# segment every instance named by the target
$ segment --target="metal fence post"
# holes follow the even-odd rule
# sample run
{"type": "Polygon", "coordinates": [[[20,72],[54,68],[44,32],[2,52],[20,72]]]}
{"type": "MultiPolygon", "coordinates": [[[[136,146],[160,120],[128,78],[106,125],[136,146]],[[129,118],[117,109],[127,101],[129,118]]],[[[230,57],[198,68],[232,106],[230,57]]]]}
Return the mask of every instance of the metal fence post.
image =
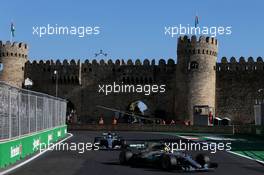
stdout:
{"type": "Polygon", "coordinates": [[[57,126],[57,115],[58,117],[57,113],[58,112],[57,108],[58,110],[57,105],[57,101],[55,99],[55,126],[57,126]]]}
{"type": "Polygon", "coordinates": [[[21,132],[21,121],[20,112],[20,108],[21,102],[20,104],[21,100],[20,93],[19,92],[17,93],[18,97],[18,109],[17,107],[18,111],[18,117],[17,115],[18,119],[18,128],[19,126],[18,131],[18,135],[20,138],[21,132]]]}
{"type": "Polygon", "coordinates": [[[11,122],[11,92],[10,91],[12,90],[8,89],[8,98],[9,100],[8,99],[9,102],[8,108],[9,107],[8,113],[9,111],[8,117],[9,115],[9,123],[8,121],[9,125],[8,123],[9,131],[9,139],[10,139],[12,135],[11,122]]]}
{"type": "Polygon", "coordinates": [[[31,126],[29,125],[31,124],[30,121],[31,123],[30,118],[30,96],[28,91],[28,133],[30,133],[31,126]]]}
{"type": "Polygon", "coordinates": [[[35,127],[36,127],[35,131],[38,131],[37,125],[38,127],[37,122],[38,118],[37,115],[38,111],[37,113],[37,95],[36,97],[35,104],[36,102],[35,107],[35,127]]]}
{"type": "Polygon", "coordinates": [[[45,107],[45,102],[44,98],[46,97],[42,97],[42,131],[44,129],[45,115],[45,111],[44,113],[45,109],[44,110],[45,107]]]}

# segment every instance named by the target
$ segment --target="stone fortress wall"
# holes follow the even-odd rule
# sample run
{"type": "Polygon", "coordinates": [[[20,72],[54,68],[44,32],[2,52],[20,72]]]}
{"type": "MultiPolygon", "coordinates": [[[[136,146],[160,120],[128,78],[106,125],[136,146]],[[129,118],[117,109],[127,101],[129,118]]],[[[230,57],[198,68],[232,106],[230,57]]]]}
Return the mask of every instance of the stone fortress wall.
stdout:
{"type": "Polygon", "coordinates": [[[138,59],[134,62],[131,60],[125,61],[121,58],[114,61],[110,59],[106,61],[86,60],[82,62],[79,60],[53,60],[27,61],[27,45],[23,44],[13,44],[8,42],[0,45],[0,62],[4,64],[4,69],[0,74],[0,80],[15,82],[16,85],[21,86],[25,78],[29,78],[33,80],[34,84],[32,89],[50,94],[55,96],[56,78],[53,71],[58,70],[58,96],[68,99],[73,104],[79,116],[85,121],[96,119],[101,115],[107,116],[111,119],[112,112],[102,110],[95,106],[102,105],[122,110],[127,110],[128,105],[137,100],[142,100],[148,107],[147,114],[170,118],[183,119],[190,118],[191,105],[199,105],[204,104],[214,107],[215,114],[220,117],[230,117],[236,122],[251,122],[254,120],[253,107],[255,100],[259,94],[258,90],[264,88],[264,62],[260,57],[255,60],[250,57],[247,61],[242,57],[237,61],[232,57],[229,62],[227,58],[222,58],[221,62],[216,63],[217,53],[217,40],[207,37],[196,38],[180,37],[178,43],[177,58],[177,64],[172,58],[167,61],[162,59],[155,63],[155,60],[146,59],[142,61],[138,59]],[[114,81],[120,84],[166,84],[166,92],[162,94],[158,93],[147,96],[143,94],[134,94],[128,93],[104,95],[98,93],[98,84],[112,84],[114,81]],[[10,75],[10,71],[16,72],[10,75]]]}
{"type": "Polygon", "coordinates": [[[70,100],[74,104],[79,115],[86,116],[87,120],[94,117],[98,118],[99,115],[111,115],[113,112],[106,111],[102,111],[95,106],[102,105],[123,110],[126,110],[130,103],[141,99],[148,107],[150,113],[161,111],[166,112],[166,115],[173,116],[174,110],[174,106],[171,100],[174,98],[175,92],[173,91],[175,84],[175,75],[176,65],[173,59],[167,61],[161,59],[157,65],[154,60],[150,61],[146,59],[142,63],[139,59],[134,62],[131,60],[126,61],[117,59],[114,63],[111,59],[106,62],[103,60],[99,61],[93,60],[91,62],[87,60],[82,63],[79,61],[71,60],[69,63],[66,59],[62,62],[58,61],[55,62],[51,61],[26,62],[26,68],[25,77],[28,77],[35,82],[33,89],[55,95],[56,76],[54,75],[54,71],[58,70],[58,95],[70,100]],[[107,95],[98,93],[98,84],[113,84],[113,82],[120,84],[149,84],[151,85],[156,84],[160,85],[165,83],[166,87],[166,93],[160,94],[152,94],[148,96],[136,93],[129,93],[111,94],[107,95]]]}
{"type": "Polygon", "coordinates": [[[225,116],[230,117],[239,123],[249,123],[254,121],[254,110],[253,106],[257,98],[263,98],[263,94],[262,90],[264,86],[264,63],[262,57],[254,58],[250,57],[246,59],[244,57],[236,58],[232,57],[229,59],[223,57],[216,67],[216,113],[220,116],[225,116]]]}

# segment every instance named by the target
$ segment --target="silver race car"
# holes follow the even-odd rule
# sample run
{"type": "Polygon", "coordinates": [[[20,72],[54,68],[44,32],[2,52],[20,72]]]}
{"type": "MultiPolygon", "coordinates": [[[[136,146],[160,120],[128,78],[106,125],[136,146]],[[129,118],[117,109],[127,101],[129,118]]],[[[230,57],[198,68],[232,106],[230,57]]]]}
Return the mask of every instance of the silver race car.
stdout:
{"type": "Polygon", "coordinates": [[[218,167],[217,163],[211,163],[208,156],[201,154],[197,155],[195,159],[192,158],[192,156],[180,151],[175,152],[171,153],[163,143],[152,143],[142,144],[139,143],[135,144],[131,144],[132,146],[128,145],[127,148],[121,151],[119,156],[120,164],[126,165],[137,166],[146,166],[150,167],[159,168],[168,171],[172,170],[187,171],[209,171],[218,167]]]}
{"type": "Polygon", "coordinates": [[[118,149],[123,148],[124,144],[124,140],[118,135],[115,133],[107,132],[109,133],[103,133],[101,137],[95,137],[94,142],[94,143],[98,144],[99,148],[102,149],[118,149]]]}

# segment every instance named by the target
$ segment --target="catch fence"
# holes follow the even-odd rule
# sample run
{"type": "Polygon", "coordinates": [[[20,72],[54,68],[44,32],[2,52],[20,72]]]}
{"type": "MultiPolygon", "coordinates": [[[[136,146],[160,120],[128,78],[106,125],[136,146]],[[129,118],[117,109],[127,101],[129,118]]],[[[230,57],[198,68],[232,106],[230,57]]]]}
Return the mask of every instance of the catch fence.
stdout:
{"type": "Polygon", "coordinates": [[[60,126],[65,125],[67,103],[65,99],[58,98],[45,94],[28,90],[17,88],[9,85],[3,82],[0,82],[0,140],[6,139],[10,139],[18,137],[27,134],[29,134],[43,130],[53,128],[60,126]]]}

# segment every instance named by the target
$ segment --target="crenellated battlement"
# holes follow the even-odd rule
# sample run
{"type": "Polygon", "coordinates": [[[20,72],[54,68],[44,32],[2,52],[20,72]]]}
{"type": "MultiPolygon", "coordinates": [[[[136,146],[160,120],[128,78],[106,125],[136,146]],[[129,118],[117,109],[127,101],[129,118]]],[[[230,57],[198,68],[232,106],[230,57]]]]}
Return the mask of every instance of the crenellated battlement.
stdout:
{"type": "Polygon", "coordinates": [[[262,65],[263,61],[262,57],[257,57],[256,62],[253,57],[248,57],[246,61],[245,57],[241,57],[237,59],[235,57],[231,57],[229,60],[225,57],[222,57],[221,62],[221,63],[225,64],[234,63],[250,64],[261,63],[262,65]]]}
{"type": "Polygon", "coordinates": [[[161,59],[156,64],[155,60],[146,59],[142,62],[139,58],[135,60],[129,59],[126,61],[123,59],[118,59],[114,60],[110,59],[106,60],[87,59],[82,62],[79,60],[71,59],[65,59],[62,61],[58,59],[45,60],[41,60],[37,59],[32,61],[27,61],[26,66],[26,75],[34,80],[44,79],[45,81],[54,82],[55,78],[54,71],[58,71],[58,75],[59,83],[68,85],[71,84],[76,85],[83,80],[83,84],[91,83],[93,81],[103,81],[104,77],[112,78],[114,82],[121,80],[125,82],[129,79],[135,78],[136,83],[137,76],[141,81],[143,75],[152,83],[154,79],[154,72],[158,72],[160,74],[157,76],[168,75],[165,77],[169,77],[176,69],[175,62],[172,58],[167,60],[161,59]]]}
{"type": "MultiPolygon", "coordinates": [[[[70,59],[65,59],[62,61],[58,59],[56,60],[52,59],[50,60],[39,60],[29,61],[26,63],[32,67],[40,68],[38,67],[46,67],[46,68],[50,67],[54,68],[65,67],[79,68],[81,63],[81,67],[97,67],[97,68],[101,67],[126,66],[139,66],[144,67],[155,66],[157,67],[168,66],[168,67],[176,65],[175,61],[172,59],[168,59],[167,61],[163,59],[160,59],[157,63],[157,65],[155,60],[145,59],[142,62],[140,59],[136,59],[134,62],[131,58],[126,61],[123,59],[118,59],[114,60],[110,59],[106,60],[87,59],[82,62],[80,60],[70,59]]],[[[217,63],[216,69],[217,71],[240,70],[264,70],[264,63],[262,57],[257,57],[255,60],[253,57],[249,57],[246,59],[245,57],[241,57],[237,59],[235,57],[231,57],[230,59],[223,57],[220,62],[217,63]]]]}
{"type": "Polygon", "coordinates": [[[264,63],[262,57],[257,57],[255,62],[254,57],[248,57],[246,60],[245,57],[241,57],[237,59],[235,57],[231,57],[229,60],[225,57],[222,57],[221,62],[217,63],[217,65],[216,70],[219,71],[263,71],[264,69],[264,63]]]}
{"type": "MultiPolygon", "coordinates": [[[[155,60],[153,58],[152,60],[148,59],[144,59],[143,62],[139,59],[136,59],[134,62],[132,59],[128,59],[126,62],[124,59],[116,59],[114,62],[112,59],[104,60],[102,59],[98,61],[94,59],[90,60],[86,59],[83,64],[85,65],[89,65],[106,66],[155,66],[156,64],[155,60]]],[[[160,59],[157,65],[175,65],[175,61],[172,59],[168,59],[167,63],[164,59],[160,59]]]]}
{"type": "MultiPolygon", "coordinates": [[[[26,63],[32,65],[59,66],[79,66],[79,64],[83,64],[85,66],[155,66],[156,64],[155,60],[145,59],[144,58],[143,63],[140,59],[136,59],[134,62],[131,58],[126,61],[123,59],[116,59],[115,61],[111,59],[106,60],[102,59],[98,61],[99,60],[93,59],[87,59],[82,62],[79,60],[71,59],[69,62],[67,58],[62,61],[58,59],[56,60],[50,59],[52,60],[43,60],[35,59],[37,60],[29,61],[26,63]]],[[[172,59],[168,59],[167,61],[163,59],[160,59],[157,64],[159,66],[173,66],[175,65],[175,61],[172,59]]]]}
{"type": "Polygon", "coordinates": [[[191,44],[193,45],[198,43],[201,44],[207,44],[205,43],[215,45],[217,46],[218,44],[218,42],[216,38],[212,37],[210,37],[200,36],[198,40],[197,39],[196,35],[191,36],[191,38],[189,38],[186,34],[185,36],[181,36],[178,38],[178,42],[181,44],[186,44],[184,45],[191,44]]]}
{"type": "Polygon", "coordinates": [[[40,65],[47,66],[78,66],[80,64],[80,60],[75,61],[77,60],[74,59],[72,59],[69,61],[66,59],[65,59],[62,61],[58,59],[44,60],[34,59],[36,60],[30,61],[30,59],[27,63],[27,64],[32,65],[38,65],[42,66],[40,65]]]}
{"type": "Polygon", "coordinates": [[[19,57],[27,59],[28,57],[28,47],[26,43],[20,42],[21,43],[6,41],[4,44],[1,40],[0,42],[0,57],[19,57]]]}
{"type": "Polygon", "coordinates": [[[217,56],[218,50],[218,42],[216,38],[210,37],[200,36],[198,40],[194,34],[190,39],[189,37],[185,35],[186,36],[181,36],[178,38],[177,53],[180,54],[185,54],[189,55],[198,54],[204,54],[208,55],[217,56]]]}

